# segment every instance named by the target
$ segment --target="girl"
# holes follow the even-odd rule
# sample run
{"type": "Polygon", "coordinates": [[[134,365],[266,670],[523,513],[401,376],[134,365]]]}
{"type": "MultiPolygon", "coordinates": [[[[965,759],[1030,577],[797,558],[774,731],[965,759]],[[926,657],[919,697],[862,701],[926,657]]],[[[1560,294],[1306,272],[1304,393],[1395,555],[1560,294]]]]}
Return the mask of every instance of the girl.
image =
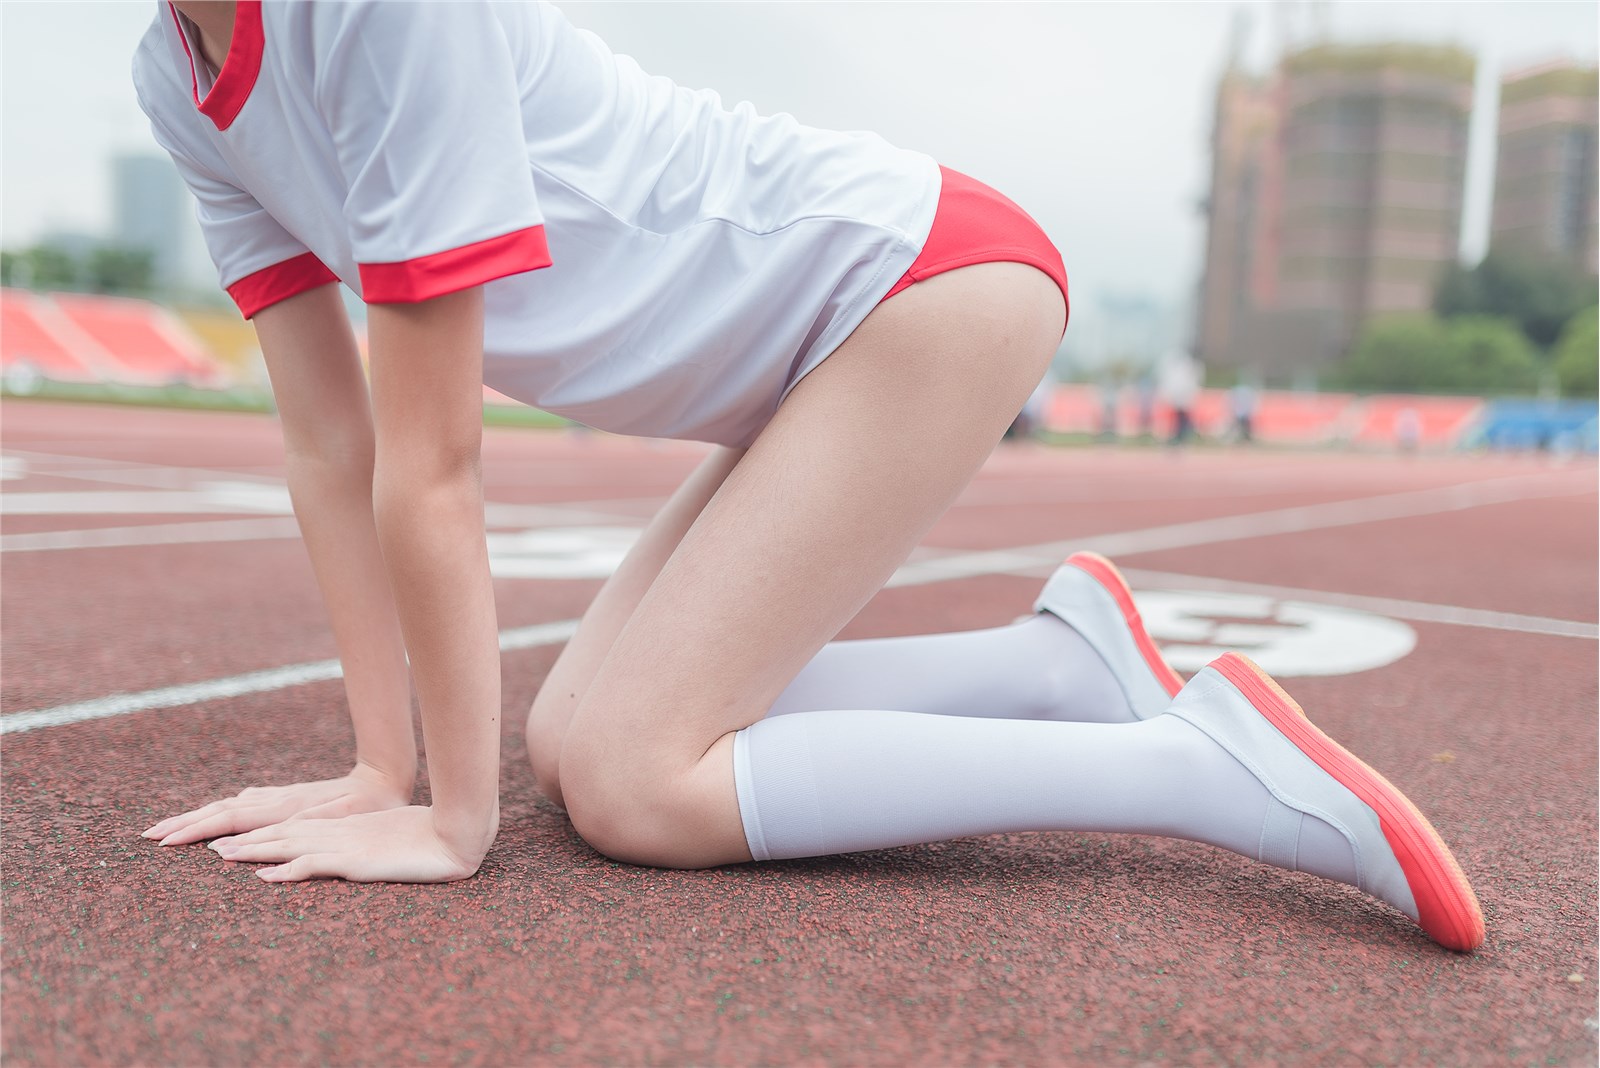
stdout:
{"type": "Polygon", "coordinates": [[[161,6],[133,64],[141,104],[191,189],[223,284],[257,328],[283,421],[291,491],[343,662],[357,741],[356,767],[341,779],[254,791],[163,821],[145,833],[170,845],[209,839],[224,859],[264,863],[262,879],[457,880],[475,873],[498,831],[499,668],[478,469],[482,385],[612,432],[697,439],[721,446],[674,496],[591,606],[530,711],[526,736],[537,781],[596,849],[628,862],[682,868],[808,856],[1017,829],[1107,830],[1186,837],[1359,886],[1408,914],[1441,944],[1465,951],[1482,941],[1482,920],[1469,886],[1433,829],[1397,791],[1310,725],[1282,691],[1243,658],[1225,656],[1183,688],[1154,652],[1116,570],[1098,557],[1073,557],[1048,584],[1032,619],[997,631],[829,645],[973,476],[1042,375],[1066,325],[1066,282],[1059,255],[1029,217],[991,189],[869,135],[823,132],[651,78],[545,5],[175,2],[161,6]],[[407,658],[422,712],[433,804],[414,807],[407,658]],[[357,291],[370,307],[370,395],[334,281],[357,291]]]}

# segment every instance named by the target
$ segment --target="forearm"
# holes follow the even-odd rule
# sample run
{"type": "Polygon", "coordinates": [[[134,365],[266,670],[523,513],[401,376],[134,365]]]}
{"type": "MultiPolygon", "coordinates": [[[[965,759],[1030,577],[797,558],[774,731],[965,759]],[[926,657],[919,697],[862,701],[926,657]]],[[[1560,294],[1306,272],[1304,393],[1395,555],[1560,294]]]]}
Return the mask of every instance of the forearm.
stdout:
{"type": "Polygon", "coordinates": [[[435,825],[441,836],[475,865],[492,841],[498,824],[500,679],[497,625],[484,528],[480,459],[482,435],[482,294],[475,288],[410,305],[376,305],[369,311],[373,414],[377,433],[373,499],[377,530],[421,709],[435,825]]]}
{"type": "Polygon", "coordinates": [[[443,470],[405,463],[380,466],[375,485],[377,528],[420,703],[435,819],[447,837],[488,847],[497,826],[501,688],[497,623],[483,527],[482,492],[475,465],[443,470]]]}
{"type": "Polygon", "coordinates": [[[335,285],[308,290],[259,312],[254,320],[274,389],[287,455],[289,488],[344,671],[345,689],[357,743],[357,768],[379,773],[406,800],[415,781],[417,759],[405,651],[375,529],[371,499],[376,437],[358,348],[335,285]]]}
{"type": "Polygon", "coordinates": [[[325,453],[291,447],[288,464],[289,487],[302,533],[326,607],[344,675],[344,685],[355,736],[357,763],[408,799],[415,781],[417,758],[411,711],[411,693],[404,644],[376,530],[372,502],[372,445],[368,441],[325,453]]]}

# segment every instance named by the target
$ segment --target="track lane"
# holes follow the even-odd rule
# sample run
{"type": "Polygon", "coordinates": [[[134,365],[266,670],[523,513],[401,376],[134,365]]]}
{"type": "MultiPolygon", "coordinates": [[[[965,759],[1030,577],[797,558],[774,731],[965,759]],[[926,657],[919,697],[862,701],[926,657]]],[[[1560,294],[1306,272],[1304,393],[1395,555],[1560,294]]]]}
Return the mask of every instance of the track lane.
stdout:
{"type": "MultiPolygon", "coordinates": [[[[1004,835],[813,862],[681,874],[628,868],[597,857],[532,792],[513,713],[507,712],[502,765],[505,817],[500,841],[480,877],[452,887],[265,886],[202,849],[160,850],[133,836],[158,817],[252,782],[334,773],[350,742],[334,681],[5,738],[0,757],[5,772],[6,1058],[16,1063],[528,1063],[972,1062],[1593,1063],[1596,643],[1418,622],[1416,651],[1391,666],[1353,676],[1296,680],[1289,688],[1319,722],[1418,800],[1457,851],[1490,913],[1489,944],[1468,959],[1440,953],[1399,917],[1349,891],[1186,843],[1083,835],[1004,835]]],[[[255,662],[288,663],[291,648],[329,649],[304,564],[227,569],[261,545],[6,555],[6,686],[14,675],[181,674],[176,641],[132,641],[147,630],[227,645],[229,611],[241,596],[274,607],[264,636],[243,645],[255,662]],[[45,623],[73,654],[38,643],[19,659],[13,641],[45,623]],[[84,561],[121,555],[90,584],[84,561]],[[102,627],[94,609],[109,599],[117,626],[102,627]]],[[[1361,573],[1436,601],[1575,618],[1559,584],[1594,591],[1593,505],[1550,501],[1490,507],[1482,553],[1460,543],[1459,512],[1130,556],[1128,567],[1308,587],[1305,560],[1362,552],[1364,570],[1326,571],[1328,591],[1359,592],[1361,573]],[[1506,583],[1494,586],[1481,563],[1496,558],[1506,583]]],[[[1220,487],[1323,470],[1331,500],[1552,469],[1542,465],[1450,459],[1384,466],[1371,458],[1021,451],[1000,453],[973,496],[1038,494],[1064,540],[1091,511],[1114,532],[1148,524],[1127,487],[1220,487]]],[[[692,449],[621,453],[607,438],[575,443],[556,435],[491,435],[510,498],[563,499],[557,471],[617,480],[609,499],[658,495],[698,457],[692,449]]],[[[981,575],[884,591],[847,630],[849,637],[994,625],[1027,610],[1037,577],[981,575]]],[[[595,588],[594,581],[497,582],[503,627],[572,617],[595,588]]],[[[161,451],[204,438],[173,413],[136,413],[117,442],[143,460],[179,466],[196,455],[161,451]],[[158,448],[140,438],[146,419],[161,414],[158,448]]],[[[546,646],[504,655],[506,708],[525,708],[555,652],[546,646]]],[[[240,468],[269,469],[272,439],[249,429],[257,451],[238,450],[240,468]]],[[[1021,544],[993,516],[981,547],[1021,544]]],[[[1258,493],[1232,514],[1303,502],[1258,493]]],[[[75,409],[53,409],[54,433],[70,435],[75,409]]],[[[27,427],[6,408],[6,445],[27,427]]],[[[1208,518],[1172,507],[1172,522],[1208,518]]]]}

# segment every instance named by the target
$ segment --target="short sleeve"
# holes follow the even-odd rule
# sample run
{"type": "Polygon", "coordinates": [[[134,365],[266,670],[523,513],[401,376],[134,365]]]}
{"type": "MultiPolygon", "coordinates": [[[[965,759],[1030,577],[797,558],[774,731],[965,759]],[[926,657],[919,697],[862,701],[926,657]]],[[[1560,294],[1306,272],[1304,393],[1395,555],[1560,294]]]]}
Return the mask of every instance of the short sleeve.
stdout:
{"type": "Polygon", "coordinates": [[[311,251],[289,233],[248,193],[231,181],[221,157],[202,159],[202,152],[186,149],[164,123],[158,111],[145,104],[154,135],[173,160],[183,180],[196,199],[196,215],[221,283],[247,320],[268,306],[304,291],[339,280],[311,251]]]}
{"type": "Polygon", "coordinates": [[[369,3],[315,5],[316,103],[331,136],[347,191],[343,214],[366,302],[373,303],[417,302],[551,264],[526,147],[519,86],[505,30],[493,11],[482,3],[369,3]]]}

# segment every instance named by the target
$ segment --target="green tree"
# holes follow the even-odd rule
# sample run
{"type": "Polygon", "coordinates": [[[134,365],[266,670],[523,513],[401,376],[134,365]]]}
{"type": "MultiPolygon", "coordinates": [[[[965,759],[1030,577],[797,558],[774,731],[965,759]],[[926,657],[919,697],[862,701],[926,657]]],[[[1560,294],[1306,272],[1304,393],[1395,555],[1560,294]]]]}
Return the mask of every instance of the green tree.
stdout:
{"type": "Polygon", "coordinates": [[[1540,365],[1532,345],[1513,320],[1484,316],[1471,316],[1453,319],[1445,323],[1448,356],[1440,387],[1456,391],[1488,393],[1513,392],[1530,392],[1538,386],[1540,365]]]}
{"type": "Polygon", "coordinates": [[[1528,392],[1537,385],[1538,362],[1532,347],[1513,322],[1479,315],[1446,321],[1427,315],[1405,315],[1377,319],[1363,332],[1349,356],[1330,375],[1330,385],[1353,390],[1392,392],[1460,392],[1491,393],[1528,392]]]}
{"type": "Polygon", "coordinates": [[[79,266],[72,256],[61,249],[49,246],[35,246],[24,250],[21,254],[21,261],[26,273],[26,283],[29,287],[42,290],[71,288],[78,282],[79,266]]]}
{"type": "Polygon", "coordinates": [[[1555,369],[1561,393],[1567,396],[1595,396],[1600,389],[1600,346],[1600,318],[1594,305],[1569,319],[1555,346],[1555,369]]]}
{"type": "Polygon", "coordinates": [[[1442,323],[1431,315],[1404,315],[1380,318],[1366,327],[1348,356],[1328,377],[1328,384],[1337,388],[1372,391],[1417,392],[1440,387],[1438,381],[1448,360],[1449,342],[1442,323]]]}
{"type": "Polygon", "coordinates": [[[1473,268],[1453,266],[1444,273],[1435,291],[1434,311],[1442,317],[1491,316],[1513,319],[1531,341],[1541,349],[1549,349],[1570,317],[1585,307],[1594,304],[1596,279],[1566,260],[1495,249],[1473,268]]]}
{"type": "Polygon", "coordinates": [[[154,270],[153,257],[149,250],[108,245],[97,248],[89,255],[85,268],[89,288],[98,293],[144,294],[151,290],[154,270]]]}
{"type": "Polygon", "coordinates": [[[11,286],[17,285],[20,273],[20,257],[17,253],[7,250],[0,250],[0,285],[11,286]]]}

